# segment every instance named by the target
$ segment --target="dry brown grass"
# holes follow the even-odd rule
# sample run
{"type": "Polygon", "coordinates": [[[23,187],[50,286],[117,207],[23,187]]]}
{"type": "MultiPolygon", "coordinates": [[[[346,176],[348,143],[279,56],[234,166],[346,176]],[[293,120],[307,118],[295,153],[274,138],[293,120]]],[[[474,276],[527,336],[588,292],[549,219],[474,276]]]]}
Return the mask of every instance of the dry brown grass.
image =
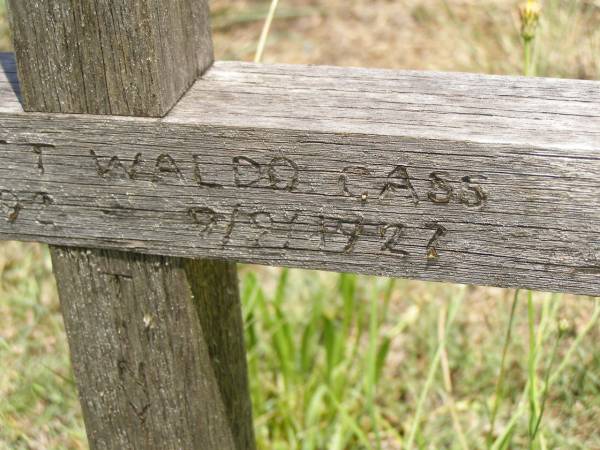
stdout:
{"type": "MultiPolygon", "coordinates": [[[[517,8],[517,0],[284,0],[280,7],[280,18],[275,21],[264,62],[298,63],[491,73],[498,74],[521,74],[522,59],[517,8]]],[[[597,78],[600,73],[600,1],[545,0],[539,40],[539,66],[541,75],[578,78],[597,78]]],[[[212,7],[215,18],[215,45],[217,58],[252,60],[261,26],[260,16],[266,11],[268,2],[243,0],[213,0],[212,7]]]]}

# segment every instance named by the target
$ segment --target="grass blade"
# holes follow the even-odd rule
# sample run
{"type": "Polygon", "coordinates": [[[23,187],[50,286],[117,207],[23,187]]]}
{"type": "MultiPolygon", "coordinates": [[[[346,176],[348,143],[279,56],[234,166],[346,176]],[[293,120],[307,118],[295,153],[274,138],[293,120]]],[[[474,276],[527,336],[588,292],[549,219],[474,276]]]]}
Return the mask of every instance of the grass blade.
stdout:
{"type": "Polygon", "coordinates": [[[276,11],[278,6],[279,0],[272,0],[269,11],[266,18],[261,34],[257,48],[254,60],[255,63],[260,63],[262,60],[266,44],[271,27],[272,22],[276,11]]]}
{"type": "Polygon", "coordinates": [[[536,372],[537,366],[536,362],[537,358],[537,339],[535,329],[536,315],[532,292],[528,291],[528,319],[529,341],[528,371],[529,397],[529,426],[528,431],[530,442],[530,449],[533,444],[532,441],[533,428],[536,421],[538,413],[537,394],[537,374],[536,372]]]}
{"type": "Polygon", "coordinates": [[[419,425],[423,411],[425,401],[433,382],[435,374],[439,366],[442,351],[445,347],[448,334],[454,321],[456,314],[462,303],[464,296],[464,294],[458,298],[454,298],[448,313],[447,326],[446,333],[443,338],[439,343],[437,349],[430,365],[425,383],[419,397],[415,414],[407,440],[405,444],[405,450],[412,450],[419,429],[419,425]]]}
{"type": "Polygon", "coordinates": [[[495,432],[495,426],[497,414],[502,401],[505,378],[506,366],[506,359],[511,338],[516,308],[520,291],[516,289],[510,312],[509,321],[503,346],[500,369],[496,385],[494,401],[491,414],[490,425],[489,440],[493,439],[495,432]]]}
{"type": "MultiPolygon", "coordinates": [[[[457,435],[459,444],[462,450],[468,450],[468,446],[466,438],[457,413],[455,402],[454,403],[453,391],[447,352],[445,346],[443,347],[441,354],[441,362],[444,386],[447,393],[447,400],[454,429],[457,435]]],[[[446,334],[446,325],[445,321],[447,313],[443,312],[438,317],[438,338],[441,342],[446,334]]]]}

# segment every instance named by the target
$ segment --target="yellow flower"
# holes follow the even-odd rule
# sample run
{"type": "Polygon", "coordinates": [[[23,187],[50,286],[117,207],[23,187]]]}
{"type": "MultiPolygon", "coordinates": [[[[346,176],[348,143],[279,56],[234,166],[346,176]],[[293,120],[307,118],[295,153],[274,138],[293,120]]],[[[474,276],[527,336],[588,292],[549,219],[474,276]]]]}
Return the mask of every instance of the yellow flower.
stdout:
{"type": "Polygon", "coordinates": [[[564,319],[560,319],[558,323],[559,333],[562,334],[563,334],[570,330],[571,326],[570,322],[567,319],[563,318],[564,319]]]}
{"type": "Polygon", "coordinates": [[[526,3],[522,4],[519,8],[521,23],[521,35],[524,40],[528,41],[533,39],[539,22],[541,11],[541,3],[537,0],[528,0],[526,3]]]}

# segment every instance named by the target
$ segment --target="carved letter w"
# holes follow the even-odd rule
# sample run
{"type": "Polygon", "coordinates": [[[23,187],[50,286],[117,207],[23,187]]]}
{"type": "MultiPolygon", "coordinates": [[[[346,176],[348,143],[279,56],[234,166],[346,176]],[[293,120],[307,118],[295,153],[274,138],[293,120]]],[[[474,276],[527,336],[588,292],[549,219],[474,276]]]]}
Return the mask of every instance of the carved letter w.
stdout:
{"type": "Polygon", "coordinates": [[[130,179],[135,179],[138,167],[142,161],[142,154],[140,153],[136,154],[132,162],[130,164],[128,169],[118,156],[112,156],[105,165],[101,162],[109,157],[99,157],[92,149],[89,154],[94,158],[98,175],[104,178],[111,175],[119,176],[117,169],[120,169],[122,175],[126,175],[130,179]]]}

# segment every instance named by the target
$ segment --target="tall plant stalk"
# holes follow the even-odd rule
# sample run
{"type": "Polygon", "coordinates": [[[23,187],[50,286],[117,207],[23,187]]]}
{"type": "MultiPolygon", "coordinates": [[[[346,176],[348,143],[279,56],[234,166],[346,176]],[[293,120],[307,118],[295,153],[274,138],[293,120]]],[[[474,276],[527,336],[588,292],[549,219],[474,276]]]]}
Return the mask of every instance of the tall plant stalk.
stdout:
{"type": "Polygon", "coordinates": [[[412,450],[414,442],[416,438],[422,416],[424,411],[424,407],[427,396],[433,384],[434,378],[440,364],[441,357],[442,353],[446,346],[448,336],[458,311],[461,306],[465,296],[463,291],[459,296],[452,299],[450,307],[447,313],[446,326],[445,333],[438,342],[438,346],[429,367],[428,373],[423,387],[419,396],[416,410],[412,422],[409,434],[403,446],[404,450],[412,450]]]}
{"type": "Polygon", "coordinates": [[[267,41],[270,31],[273,20],[278,6],[279,0],[272,0],[267,16],[265,20],[257,48],[254,60],[255,63],[260,63],[262,60],[267,41]]]}
{"type": "Polygon", "coordinates": [[[495,394],[490,420],[489,442],[493,442],[495,431],[496,420],[498,411],[503,399],[503,394],[506,369],[506,360],[508,352],[508,348],[511,340],[513,326],[516,308],[519,296],[519,290],[516,289],[511,308],[508,325],[503,346],[500,369],[496,385],[495,394]]]}
{"type": "Polygon", "coordinates": [[[535,52],[535,42],[536,34],[539,23],[541,11],[541,3],[537,0],[529,0],[520,7],[521,31],[521,37],[523,41],[524,55],[524,74],[527,76],[536,76],[536,66],[534,58],[535,52]]]}

